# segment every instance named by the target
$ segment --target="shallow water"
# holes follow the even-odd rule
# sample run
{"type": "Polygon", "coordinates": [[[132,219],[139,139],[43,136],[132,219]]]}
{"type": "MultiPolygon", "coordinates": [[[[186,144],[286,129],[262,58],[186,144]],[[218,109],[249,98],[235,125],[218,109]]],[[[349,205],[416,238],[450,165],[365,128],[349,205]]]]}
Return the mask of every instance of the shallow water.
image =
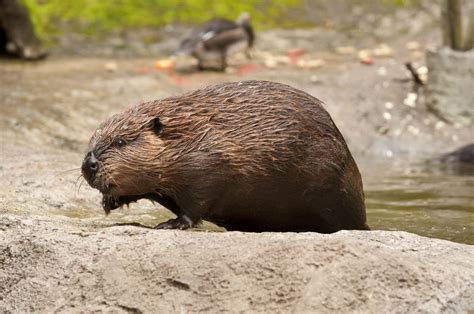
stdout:
{"type": "MultiPolygon", "coordinates": [[[[366,161],[360,164],[364,180],[368,221],[371,229],[390,230],[400,230],[414,233],[419,235],[470,244],[474,244],[474,167],[460,168],[422,162],[366,161]]],[[[159,209],[148,201],[144,201],[112,212],[106,219],[97,203],[97,208],[84,211],[55,211],[54,213],[76,218],[95,218],[117,223],[139,223],[150,227],[175,216],[163,208],[159,209]]],[[[224,230],[206,221],[198,230],[217,231],[224,230]]]]}
{"type": "Polygon", "coordinates": [[[460,167],[421,162],[405,164],[398,162],[388,163],[384,166],[381,162],[373,162],[371,166],[364,163],[361,168],[363,173],[365,188],[368,219],[369,224],[372,229],[394,230],[402,230],[429,237],[439,238],[463,243],[474,244],[474,167],[460,167]]]}

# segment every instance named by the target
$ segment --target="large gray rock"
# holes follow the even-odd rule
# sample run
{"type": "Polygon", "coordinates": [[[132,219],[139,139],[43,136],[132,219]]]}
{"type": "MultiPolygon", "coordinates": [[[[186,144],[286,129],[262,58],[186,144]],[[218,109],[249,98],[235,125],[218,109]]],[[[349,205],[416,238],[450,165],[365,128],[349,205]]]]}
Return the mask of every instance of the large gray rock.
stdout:
{"type": "Polygon", "coordinates": [[[378,312],[465,312],[474,309],[474,247],[445,241],[426,238],[402,232],[375,231],[371,232],[340,232],[330,235],[311,233],[269,233],[255,234],[234,232],[220,233],[177,231],[159,231],[127,226],[106,226],[83,221],[40,217],[22,217],[8,214],[0,217],[0,311],[83,312],[98,311],[117,312],[243,312],[378,312]]]}
{"type": "Polygon", "coordinates": [[[474,50],[464,52],[458,51],[454,51],[448,48],[444,48],[436,51],[430,50],[427,51],[427,63],[429,70],[429,74],[427,88],[427,105],[441,117],[451,122],[467,125],[473,124],[474,116],[474,50]]]}

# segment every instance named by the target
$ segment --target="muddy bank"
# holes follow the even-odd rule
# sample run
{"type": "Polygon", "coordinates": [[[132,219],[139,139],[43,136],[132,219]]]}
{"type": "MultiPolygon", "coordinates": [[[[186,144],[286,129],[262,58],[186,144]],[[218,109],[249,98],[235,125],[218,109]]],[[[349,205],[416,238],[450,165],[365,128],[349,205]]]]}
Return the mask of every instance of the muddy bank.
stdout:
{"type": "Polygon", "coordinates": [[[465,312],[474,308],[474,270],[470,262],[474,259],[474,247],[441,240],[430,239],[401,232],[341,232],[331,235],[323,235],[312,233],[272,233],[254,234],[234,232],[230,233],[213,233],[190,231],[160,231],[124,226],[114,226],[84,221],[30,216],[3,215],[0,219],[0,256],[2,267],[0,271],[0,310],[13,312],[36,311],[46,312],[109,311],[141,313],[146,312],[239,312],[244,311],[267,312],[333,312],[359,311],[364,312],[465,312]]]}

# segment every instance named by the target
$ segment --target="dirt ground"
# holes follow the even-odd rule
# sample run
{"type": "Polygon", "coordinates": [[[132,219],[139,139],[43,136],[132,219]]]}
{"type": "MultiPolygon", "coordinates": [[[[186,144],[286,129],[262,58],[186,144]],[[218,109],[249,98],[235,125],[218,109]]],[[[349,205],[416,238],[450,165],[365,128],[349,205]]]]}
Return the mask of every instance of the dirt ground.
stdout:
{"type": "MultiPolygon", "coordinates": [[[[365,177],[378,170],[371,167],[371,160],[401,161],[428,160],[471,141],[474,127],[448,124],[429,110],[424,103],[423,89],[416,91],[417,101],[407,100],[414,91],[413,83],[404,66],[404,62],[411,61],[420,66],[424,64],[424,51],[439,44],[439,35],[428,15],[415,19],[421,23],[416,29],[403,32],[397,28],[404,16],[380,21],[379,29],[394,30],[392,35],[373,35],[369,28],[358,33],[342,33],[330,28],[303,30],[275,30],[259,33],[253,60],[234,59],[229,73],[206,72],[189,74],[168,73],[156,70],[154,66],[157,59],[165,58],[170,49],[176,45],[178,36],[170,36],[159,43],[148,46],[142,44],[138,32],[135,37],[112,37],[102,44],[81,45],[82,40],[66,39],[62,48],[53,49],[49,58],[39,63],[26,63],[10,60],[0,60],[0,200],[1,219],[15,221],[15,227],[44,238],[49,234],[61,233],[79,223],[85,233],[120,221],[137,221],[137,217],[158,223],[170,216],[166,210],[158,210],[150,217],[151,204],[143,202],[104,218],[100,206],[100,196],[79,179],[81,163],[88,139],[99,123],[114,113],[139,102],[161,98],[218,82],[259,79],[283,82],[303,90],[321,99],[345,137],[365,177]],[[269,56],[288,56],[288,50],[304,47],[304,54],[298,59],[309,61],[306,67],[285,63],[276,65],[266,62],[269,56]],[[372,53],[384,43],[391,48],[391,54],[373,57],[373,64],[362,64],[357,52],[368,49],[372,53]],[[49,218],[60,215],[68,218],[49,218]]],[[[87,267],[108,254],[103,251],[130,249],[118,241],[112,246],[101,244],[100,235],[86,250],[73,246],[73,250],[61,250],[69,245],[66,240],[57,248],[42,245],[18,246],[18,250],[27,250],[32,257],[20,255],[9,262],[22,261],[28,264],[29,258],[44,256],[37,269],[30,265],[27,271],[34,273],[38,268],[52,271],[55,261],[75,272],[96,271],[87,267]],[[87,262],[68,264],[74,257],[76,247],[79,255],[87,253],[87,262]],[[56,257],[48,261],[46,255],[56,257]]],[[[51,304],[41,299],[29,301],[29,293],[57,283],[50,282],[38,284],[33,280],[21,287],[22,276],[31,276],[18,270],[19,274],[3,273],[1,278],[10,278],[7,302],[12,301],[14,287],[25,289],[18,310],[38,310],[37,304],[50,304],[45,308],[68,310],[94,299],[93,308],[85,310],[103,309],[111,299],[102,300],[86,294],[88,287],[94,286],[93,277],[68,277],[61,271],[59,285],[65,280],[71,285],[80,284],[83,289],[63,303],[51,304]]],[[[146,257],[150,262],[156,254],[170,258],[159,268],[168,275],[163,287],[176,290],[149,297],[186,298],[199,280],[175,278],[176,269],[168,268],[177,261],[186,262],[186,255],[196,251],[194,246],[189,246],[182,253],[170,254],[165,249],[146,257]]],[[[260,304],[265,301],[283,305],[270,308],[277,311],[289,310],[284,296],[292,297],[295,285],[283,285],[272,300],[262,289],[247,304],[260,304]]],[[[221,276],[224,269],[204,275],[211,286],[203,290],[196,289],[195,297],[201,293],[213,294],[229,285],[227,280],[212,281],[213,276],[221,276]]],[[[262,273],[254,273],[257,287],[261,275],[266,287],[274,282],[268,278],[280,275],[271,268],[262,273]]],[[[188,232],[182,235],[201,248],[198,254],[206,254],[203,245],[220,241],[217,237],[200,243],[200,233],[194,241],[188,232]]],[[[0,230],[4,250],[15,249],[6,240],[14,234],[9,226],[0,230]]],[[[228,295],[221,294],[222,304],[199,308],[203,311],[229,309],[228,295]]],[[[149,232],[126,227],[113,227],[120,235],[149,232]]],[[[234,258],[237,251],[229,254],[219,251],[224,261],[234,258]]],[[[344,297],[333,300],[327,297],[331,306],[339,302],[352,302],[344,297]]],[[[182,311],[170,300],[165,310],[182,311]]],[[[113,274],[109,278],[125,278],[131,280],[128,274],[113,274]]],[[[109,262],[120,261],[131,256],[113,256],[109,262]]],[[[137,312],[126,304],[118,306],[124,311],[137,312]]],[[[258,241],[259,235],[249,235],[245,241],[258,241]]],[[[260,259],[265,264],[267,251],[262,249],[260,259]]],[[[164,241],[171,248],[185,244],[164,241]]],[[[305,252],[302,239],[297,253],[305,252]]],[[[235,289],[232,293],[244,295],[244,290],[235,289]]],[[[102,288],[107,289],[116,284],[112,281],[102,288]]],[[[137,254],[136,263],[143,261],[143,256],[137,254]]],[[[358,309],[349,304],[348,308],[326,308],[331,309],[358,309]]],[[[180,233],[170,232],[169,236],[181,237],[180,233]]],[[[148,271],[148,265],[141,269],[132,272],[148,271]]],[[[114,291],[111,300],[122,292],[114,291]]],[[[63,240],[52,237],[50,243],[63,240]]],[[[235,243],[228,235],[228,245],[235,243]]],[[[246,272],[242,265],[236,272],[246,272]]],[[[304,299],[309,303],[322,300],[304,299]]],[[[372,309],[381,308],[377,301],[372,309]]],[[[281,280],[292,280],[289,274],[281,280]]],[[[301,309],[314,309],[300,304],[301,309]]],[[[234,310],[247,310],[247,305],[234,310]]],[[[109,264],[100,265],[107,271],[109,264]]],[[[111,272],[122,271],[112,267],[111,272]]],[[[294,235],[281,235],[291,239],[294,235]]]]}

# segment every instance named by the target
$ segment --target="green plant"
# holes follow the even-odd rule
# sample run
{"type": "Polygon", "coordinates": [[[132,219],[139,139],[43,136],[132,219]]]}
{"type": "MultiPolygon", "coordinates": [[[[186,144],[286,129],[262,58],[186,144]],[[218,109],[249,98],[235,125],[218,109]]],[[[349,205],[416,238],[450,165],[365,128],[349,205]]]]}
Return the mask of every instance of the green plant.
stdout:
{"type": "Polygon", "coordinates": [[[216,16],[234,19],[242,12],[249,12],[252,16],[254,22],[257,27],[269,27],[284,23],[288,10],[301,4],[301,0],[276,0],[222,1],[196,0],[79,0],[22,0],[29,10],[38,34],[42,38],[61,31],[66,27],[74,31],[88,34],[92,34],[129,28],[148,27],[157,27],[175,22],[191,24],[199,23],[216,16]]]}

